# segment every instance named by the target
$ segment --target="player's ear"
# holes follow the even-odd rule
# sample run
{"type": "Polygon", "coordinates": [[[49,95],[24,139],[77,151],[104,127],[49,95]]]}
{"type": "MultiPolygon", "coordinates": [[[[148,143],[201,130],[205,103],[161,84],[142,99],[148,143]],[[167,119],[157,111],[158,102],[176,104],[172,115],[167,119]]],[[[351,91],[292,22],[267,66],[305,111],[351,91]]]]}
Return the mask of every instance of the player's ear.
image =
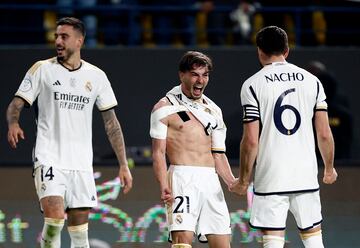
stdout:
{"type": "Polygon", "coordinates": [[[181,83],[182,81],[183,83],[183,78],[185,73],[180,71],[179,70],[178,75],[181,83]]]}
{"type": "Polygon", "coordinates": [[[263,65],[264,67],[265,62],[264,62],[266,57],[268,56],[258,47],[257,46],[258,58],[262,66],[263,65]]]}
{"type": "Polygon", "coordinates": [[[83,36],[79,36],[78,40],[80,48],[83,47],[84,43],[84,37],[83,36]]]}
{"type": "Polygon", "coordinates": [[[257,51],[259,59],[260,58],[264,58],[268,56],[258,47],[257,46],[257,51]]]}
{"type": "Polygon", "coordinates": [[[257,49],[258,56],[260,56],[261,52],[261,50],[258,46],[257,49]]]}
{"type": "Polygon", "coordinates": [[[285,52],[284,53],[284,58],[286,59],[288,57],[289,53],[289,48],[286,48],[285,52]]]}

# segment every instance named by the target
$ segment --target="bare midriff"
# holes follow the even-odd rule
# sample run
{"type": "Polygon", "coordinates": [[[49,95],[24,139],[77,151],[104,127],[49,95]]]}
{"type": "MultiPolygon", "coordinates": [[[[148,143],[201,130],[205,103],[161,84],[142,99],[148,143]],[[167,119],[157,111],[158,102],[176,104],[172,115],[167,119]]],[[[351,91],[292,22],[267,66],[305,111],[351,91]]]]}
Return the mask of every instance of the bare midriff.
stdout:
{"type": "Polygon", "coordinates": [[[214,167],[214,160],[211,151],[211,136],[207,135],[206,134],[203,126],[191,113],[187,112],[187,113],[191,120],[184,121],[176,114],[171,115],[169,118],[168,132],[166,141],[167,145],[167,154],[170,164],[174,165],[191,166],[214,167]]]}

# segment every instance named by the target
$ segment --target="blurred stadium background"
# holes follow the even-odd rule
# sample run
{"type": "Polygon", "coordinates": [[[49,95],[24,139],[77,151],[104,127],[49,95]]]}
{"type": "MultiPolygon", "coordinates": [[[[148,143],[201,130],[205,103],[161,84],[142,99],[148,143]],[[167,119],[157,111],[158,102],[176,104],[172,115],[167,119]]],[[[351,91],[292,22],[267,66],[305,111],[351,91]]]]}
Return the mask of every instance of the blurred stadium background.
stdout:
{"type": "MultiPolygon", "coordinates": [[[[94,161],[100,200],[99,208],[93,211],[90,227],[90,238],[106,241],[113,247],[167,247],[164,210],[159,204],[158,186],[154,179],[151,166],[151,141],[148,133],[150,112],[153,104],[177,82],[177,62],[184,51],[198,49],[213,57],[215,68],[211,75],[207,92],[222,108],[228,128],[227,150],[234,172],[238,174],[238,150],[242,129],[239,93],[242,82],[260,68],[254,45],[254,33],[265,25],[279,25],[287,31],[292,49],[288,61],[314,71],[314,61],[320,62],[326,69],[320,75],[330,102],[329,116],[336,143],[336,165],[339,170],[339,181],[333,186],[320,185],[323,199],[324,237],[326,247],[347,248],[360,247],[359,227],[360,219],[360,198],[358,194],[360,169],[360,125],[360,112],[356,109],[360,105],[358,76],[360,65],[360,27],[357,20],[360,12],[360,2],[343,0],[325,1],[254,1],[224,0],[220,1],[132,0],[12,0],[0,0],[0,68],[2,76],[0,106],[2,117],[0,124],[0,247],[38,247],[37,239],[42,227],[42,221],[32,180],[31,150],[34,143],[35,126],[33,109],[23,109],[21,124],[25,131],[26,140],[20,144],[17,150],[10,150],[6,140],[7,127],[5,117],[6,109],[28,68],[36,61],[54,56],[53,33],[57,18],[71,14],[84,20],[88,30],[87,41],[82,53],[82,58],[102,68],[107,74],[120,104],[116,110],[126,139],[128,157],[134,166],[132,170],[135,182],[133,191],[126,198],[118,191],[116,159],[106,138],[100,114],[95,110],[93,127],[94,161]]],[[[246,200],[226,193],[231,214],[234,233],[232,247],[260,247],[259,234],[247,225],[249,204],[246,200]]],[[[301,243],[293,220],[290,216],[286,248],[300,247],[301,243]]],[[[65,228],[63,234],[63,246],[68,248],[69,240],[65,228]]],[[[196,242],[193,247],[207,247],[196,242]]],[[[319,177],[323,171],[320,165],[319,177]]]]}

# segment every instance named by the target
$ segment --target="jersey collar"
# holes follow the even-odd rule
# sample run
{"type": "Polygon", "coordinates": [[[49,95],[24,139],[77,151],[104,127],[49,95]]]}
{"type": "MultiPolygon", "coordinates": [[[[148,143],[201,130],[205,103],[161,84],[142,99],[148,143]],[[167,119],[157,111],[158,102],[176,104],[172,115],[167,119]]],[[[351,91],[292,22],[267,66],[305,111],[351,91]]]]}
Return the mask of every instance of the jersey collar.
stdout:
{"type": "Polygon", "coordinates": [[[57,62],[66,69],[70,72],[76,71],[80,69],[81,68],[83,64],[82,60],[81,59],[80,63],[79,67],[72,69],[67,68],[66,66],[61,63],[62,62],[58,60],[60,59],[57,58],[57,62]]]}
{"type": "Polygon", "coordinates": [[[270,66],[270,65],[274,66],[278,66],[288,64],[288,62],[286,61],[282,61],[278,62],[274,62],[266,64],[264,65],[266,66],[270,66]]]}

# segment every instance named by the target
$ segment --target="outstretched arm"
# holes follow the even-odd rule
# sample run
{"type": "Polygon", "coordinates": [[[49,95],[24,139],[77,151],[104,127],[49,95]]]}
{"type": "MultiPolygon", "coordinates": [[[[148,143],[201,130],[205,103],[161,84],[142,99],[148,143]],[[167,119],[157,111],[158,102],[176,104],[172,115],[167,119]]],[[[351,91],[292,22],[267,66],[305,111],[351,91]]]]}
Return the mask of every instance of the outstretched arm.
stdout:
{"type": "Polygon", "coordinates": [[[334,142],[331,130],[329,124],[328,119],[327,112],[323,111],[317,111],[315,114],[315,127],[317,136],[318,146],[325,166],[324,173],[323,182],[327,184],[331,184],[335,182],[337,178],[337,173],[334,167],[334,142]]]}
{"type": "Polygon", "coordinates": [[[105,130],[107,134],[109,140],[118,160],[120,168],[119,169],[119,176],[122,186],[124,187],[123,191],[126,195],[132,188],[132,181],[133,181],[131,173],[129,169],[126,156],[125,145],[122,129],[113,109],[102,112],[102,117],[104,122],[105,130]]]}
{"type": "Polygon", "coordinates": [[[8,137],[8,142],[12,148],[16,148],[19,141],[19,136],[21,139],[25,139],[24,133],[19,124],[20,114],[25,104],[24,100],[18,97],[14,97],[7,109],[6,118],[7,116],[8,130],[8,134],[7,139],[8,137]]]}

